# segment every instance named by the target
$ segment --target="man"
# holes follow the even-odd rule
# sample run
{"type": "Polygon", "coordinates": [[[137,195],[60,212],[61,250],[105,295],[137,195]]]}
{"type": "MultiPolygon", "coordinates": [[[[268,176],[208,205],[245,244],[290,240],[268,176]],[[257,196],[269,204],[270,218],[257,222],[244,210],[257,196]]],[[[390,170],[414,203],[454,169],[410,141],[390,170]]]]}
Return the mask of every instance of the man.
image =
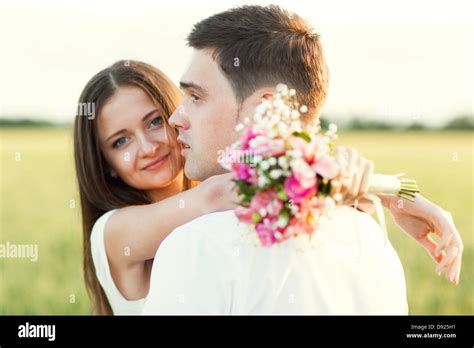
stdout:
{"type": "MultiPolygon", "coordinates": [[[[155,257],[144,314],[408,314],[404,274],[397,254],[376,223],[369,215],[347,206],[339,206],[331,216],[320,219],[320,227],[310,241],[302,237],[270,249],[257,246],[250,240],[248,227],[238,222],[232,211],[209,214],[194,220],[175,230],[161,245],[155,257]]],[[[194,56],[180,83],[185,95],[183,102],[170,119],[170,124],[179,130],[179,140],[184,144],[185,173],[190,179],[201,180],[225,172],[217,162],[218,153],[238,138],[234,128],[244,117],[252,115],[256,106],[274,93],[274,86],[281,82],[297,90],[300,102],[309,108],[303,122],[312,123],[317,120],[327,92],[327,71],[319,39],[302,19],[275,6],[243,6],[212,16],[196,24],[187,41],[194,50],[194,56]]],[[[437,245],[428,236],[428,231],[420,230],[416,236],[440,265],[453,268],[463,247],[453,225],[449,231],[445,228],[440,248],[457,247],[458,253],[435,255],[437,245]]],[[[391,211],[397,222],[415,236],[413,228],[423,226],[423,219],[417,226],[407,217],[407,211],[418,211],[417,217],[427,212],[427,202],[421,196],[403,212],[395,209],[392,199],[385,196],[382,201],[391,211]]],[[[351,196],[357,197],[360,175],[354,191],[351,196]]]]}

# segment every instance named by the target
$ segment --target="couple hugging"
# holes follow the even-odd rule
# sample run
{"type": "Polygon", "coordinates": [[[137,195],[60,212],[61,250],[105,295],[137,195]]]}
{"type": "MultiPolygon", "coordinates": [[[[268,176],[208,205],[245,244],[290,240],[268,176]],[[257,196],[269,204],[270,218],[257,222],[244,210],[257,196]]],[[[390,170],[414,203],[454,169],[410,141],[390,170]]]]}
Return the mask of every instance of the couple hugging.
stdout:
{"type": "MultiPolygon", "coordinates": [[[[194,52],[177,88],[158,68],[138,61],[120,61],[96,74],[86,85],[79,99],[80,104],[95,105],[96,118],[76,117],[74,127],[74,156],[82,210],[85,282],[97,314],[408,314],[404,273],[398,255],[371,215],[373,207],[364,197],[375,165],[351,148],[342,148],[347,158],[346,176],[340,189],[344,203],[336,206],[330,218],[321,217],[320,227],[310,243],[300,237],[278,247],[264,248],[242,238],[249,226],[239,222],[235,215],[237,197],[231,176],[217,161],[218,154],[238,138],[235,127],[264,100],[273,97],[277,83],[283,83],[297,90],[300,102],[309,108],[302,121],[308,125],[317,122],[328,91],[328,73],[319,37],[302,18],[276,6],[243,6],[216,14],[197,23],[186,39],[194,52]]],[[[437,273],[443,272],[449,281],[458,284],[463,245],[450,214],[420,195],[400,208],[397,196],[380,195],[383,206],[388,209],[395,223],[426,249],[435,262],[437,273]],[[440,236],[439,243],[431,239],[431,232],[440,236]]]]}

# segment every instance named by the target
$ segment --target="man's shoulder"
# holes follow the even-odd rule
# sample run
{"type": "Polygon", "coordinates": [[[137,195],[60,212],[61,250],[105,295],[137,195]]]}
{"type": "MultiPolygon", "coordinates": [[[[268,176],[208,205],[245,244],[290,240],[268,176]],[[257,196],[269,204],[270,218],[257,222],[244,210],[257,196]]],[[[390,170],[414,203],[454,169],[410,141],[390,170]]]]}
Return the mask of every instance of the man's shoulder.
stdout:
{"type": "Polygon", "coordinates": [[[227,211],[210,213],[199,217],[177,228],[164,240],[162,244],[177,244],[188,247],[199,248],[209,248],[212,244],[212,247],[227,247],[240,239],[245,229],[249,227],[239,222],[233,210],[227,211]]]}

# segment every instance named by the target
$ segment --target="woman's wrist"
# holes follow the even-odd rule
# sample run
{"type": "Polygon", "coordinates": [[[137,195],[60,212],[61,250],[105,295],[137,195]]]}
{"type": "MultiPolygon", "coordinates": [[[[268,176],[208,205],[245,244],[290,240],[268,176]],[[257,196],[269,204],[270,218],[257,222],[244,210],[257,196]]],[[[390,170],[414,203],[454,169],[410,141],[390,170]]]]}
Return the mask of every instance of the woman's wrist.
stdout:
{"type": "Polygon", "coordinates": [[[211,177],[204,181],[197,187],[200,191],[199,196],[201,200],[202,210],[203,214],[206,214],[214,212],[217,210],[217,202],[218,202],[217,198],[219,195],[220,187],[219,182],[215,180],[211,177]]]}
{"type": "Polygon", "coordinates": [[[388,209],[390,209],[393,203],[392,204],[393,199],[394,199],[398,198],[395,196],[383,194],[378,194],[380,195],[376,195],[380,198],[382,206],[388,209]]]}

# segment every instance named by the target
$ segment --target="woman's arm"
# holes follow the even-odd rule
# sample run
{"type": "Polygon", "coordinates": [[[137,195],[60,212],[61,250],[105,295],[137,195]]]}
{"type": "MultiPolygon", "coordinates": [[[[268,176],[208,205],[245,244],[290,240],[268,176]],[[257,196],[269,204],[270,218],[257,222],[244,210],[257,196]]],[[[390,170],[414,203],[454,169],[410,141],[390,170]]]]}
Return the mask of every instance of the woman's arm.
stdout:
{"type": "Polygon", "coordinates": [[[110,217],[105,226],[105,244],[108,257],[112,264],[119,266],[130,266],[154,258],[160,244],[174,229],[202,215],[216,211],[231,209],[235,206],[233,202],[237,198],[231,191],[231,174],[216,175],[206,180],[196,187],[180,193],[156,203],[145,205],[121,208],[110,217]]]}

